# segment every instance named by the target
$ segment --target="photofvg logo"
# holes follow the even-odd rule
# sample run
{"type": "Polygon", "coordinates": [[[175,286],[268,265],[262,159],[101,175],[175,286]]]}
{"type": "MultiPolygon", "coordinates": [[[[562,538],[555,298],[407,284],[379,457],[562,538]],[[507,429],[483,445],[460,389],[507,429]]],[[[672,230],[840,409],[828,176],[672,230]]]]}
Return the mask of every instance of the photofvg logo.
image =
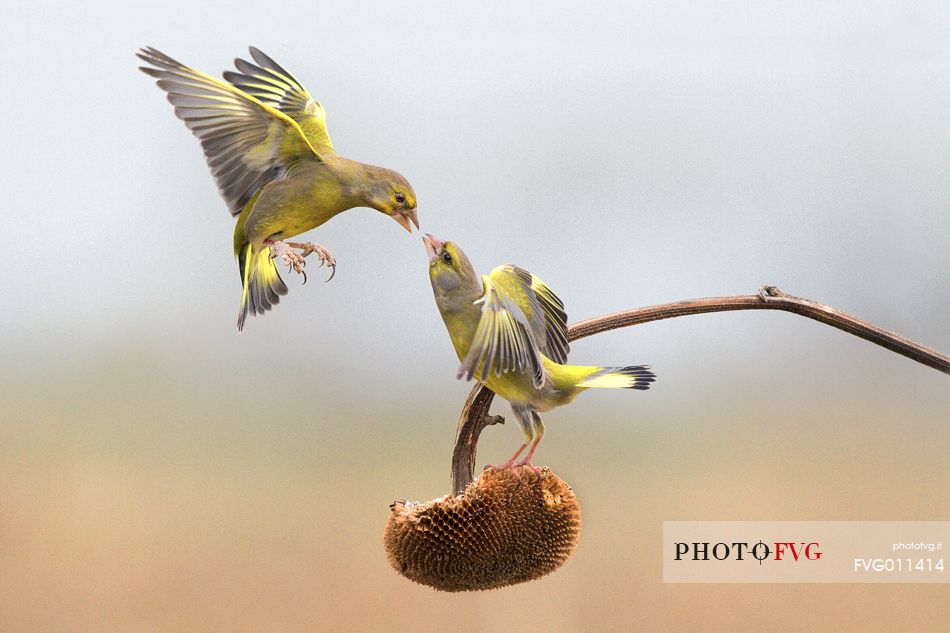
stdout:
{"type": "Polygon", "coordinates": [[[822,582],[949,582],[942,555],[944,542],[950,540],[950,522],[733,522],[663,522],[663,582],[719,582],[723,583],[822,582]]]}
{"type": "Polygon", "coordinates": [[[675,543],[675,560],[682,560],[686,556],[695,561],[715,560],[720,561],[732,559],[739,561],[748,560],[756,561],[760,564],[770,560],[778,561],[787,560],[796,562],[800,560],[820,560],[822,555],[819,541],[790,541],[767,543],[761,539],[753,544],[746,542],[694,542],[690,543],[682,542],[675,543]]]}

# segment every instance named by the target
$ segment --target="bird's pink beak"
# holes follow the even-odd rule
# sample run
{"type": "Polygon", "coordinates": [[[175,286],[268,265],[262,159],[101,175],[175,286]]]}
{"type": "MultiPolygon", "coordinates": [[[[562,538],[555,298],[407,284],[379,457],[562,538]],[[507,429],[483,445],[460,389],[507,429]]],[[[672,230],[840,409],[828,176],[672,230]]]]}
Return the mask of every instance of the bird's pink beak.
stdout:
{"type": "Polygon", "coordinates": [[[392,216],[394,220],[410,233],[412,233],[412,226],[410,225],[410,221],[418,230],[419,226],[416,209],[414,209],[401,213],[397,213],[392,216]]]}
{"type": "Polygon", "coordinates": [[[424,234],[422,238],[426,251],[429,257],[429,261],[431,262],[438,258],[444,243],[434,236],[430,234],[424,234]]]}

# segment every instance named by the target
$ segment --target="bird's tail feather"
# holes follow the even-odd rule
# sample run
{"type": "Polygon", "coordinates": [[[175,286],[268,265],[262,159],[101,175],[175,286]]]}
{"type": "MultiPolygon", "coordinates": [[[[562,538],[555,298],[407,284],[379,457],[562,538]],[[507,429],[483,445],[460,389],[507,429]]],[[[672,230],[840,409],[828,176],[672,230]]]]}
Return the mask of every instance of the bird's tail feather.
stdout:
{"type": "Polygon", "coordinates": [[[643,390],[649,389],[650,385],[655,381],[655,374],[650,371],[650,367],[645,365],[604,368],[581,381],[577,386],[584,388],[621,388],[643,390]]]}
{"type": "Polygon", "coordinates": [[[241,302],[237,323],[237,330],[242,331],[248,312],[252,315],[262,314],[270,309],[279,302],[279,297],[287,293],[287,287],[281,278],[276,266],[275,260],[270,257],[270,248],[266,247],[256,250],[252,244],[246,244],[239,251],[238,260],[243,286],[241,302]]]}

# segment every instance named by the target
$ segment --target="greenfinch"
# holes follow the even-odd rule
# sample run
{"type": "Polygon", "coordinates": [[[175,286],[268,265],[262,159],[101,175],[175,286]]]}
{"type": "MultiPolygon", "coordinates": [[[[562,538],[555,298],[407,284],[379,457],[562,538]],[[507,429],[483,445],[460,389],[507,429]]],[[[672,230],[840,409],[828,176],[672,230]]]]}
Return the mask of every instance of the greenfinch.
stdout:
{"type": "Polygon", "coordinates": [[[175,113],[201,142],[208,165],[233,216],[238,216],[234,234],[234,247],[243,286],[237,328],[242,331],[246,316],[266,313],[288,292],[274,261],[279,257],[306,280],[304,257],[314,253],[335,272],[336,262],[327,250],[318,244],[283,241],[319,226],[341,212],[356,207],[370,207],[390,217],[411,233],[418,224],[415,193],[406,178],[392,170],[338,156],[327,132],[325,110],[291,74],[258,49],[249,48],[254,63],[241,59],[234,60],[238,72],[225,71],[223,81],[188,67],[149,46],[136,55],[152,66],[139,69],[158,80],[157,85],[166,92],[175,113]]]}
{"type": "Polygon", "coordinates": [[[464,252],[453,242],[443,242],[427,233],[422,238],[429,258],[429,275],[435,299],[461,364],[458,370],[458,378],[475,379],[509,402],[524,434],[524,442],[507,463],[494,468],[512,469],[525,465],[538,472],[530,462],[544,432],[544,426],[539,414],[569,403],[588,388],[620,388],[647,390],[656,378],[648,366],[609,367],[568,365],[567,317],[562,302],[548,286],[529,272],[511,264],[499,265],[488,275],[479,277],[464,252]],[[526,449],[528,454],[520,461],[515,461],[526,449]]]}

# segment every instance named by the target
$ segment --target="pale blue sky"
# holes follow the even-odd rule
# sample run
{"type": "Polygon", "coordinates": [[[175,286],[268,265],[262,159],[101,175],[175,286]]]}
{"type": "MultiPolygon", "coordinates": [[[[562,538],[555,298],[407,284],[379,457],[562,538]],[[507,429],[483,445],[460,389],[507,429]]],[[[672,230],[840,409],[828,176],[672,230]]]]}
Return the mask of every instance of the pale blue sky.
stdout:
{"type": "MultiPolygon", "coordinates": [[[[950,8],[941,3],[733,3],[480,4],[476,6],[287,2],[278,7],[180,4],[9,8],[3,44],[8,98],[1,103],[8,259],[0,271],[0,339],[9,372],[67,355],[73,360],[138,346],[162,350],[185,369],[211,356],[228,372],[257,358],[267,372],[269,354],[297,353],[321,359],[300,369],[353,387],[361,381],[406,394],[412,385],[439,385],[458,392],[450,377],[455,360],[433,304],[420,240],[368,209],[344,214],[307,236],[331,249],[341,265],[332,284],[288,282],[292,292],[274,312],[250,322],[243,336],[233,330],[240,288],[230,247],[233,224],[192,139],[150,79],[136,71],[135,48],[148,43],[197,68],[218,74],[252,42],[293,71],[327,107],[331,134],[341,154],[398,169],[415,184],[423,230],[459,242],[482,271],[509,260],[536,272],[561,294],[573,319],[682,298],[754,291],[762,282],[826,302],[934,346],[950,347],[950,176],[950,49],[945,45],[950,8]]],[[[793,367],[825,365],[838,375],[857,357],[916,376],[915,365],[798,318],[776,314],[734,314],[652,325],[577,345],[579,362],[653,362],[664,381],[705,381],[709,370],[760,373],[774,364],[754,350],[789,356],[793,367]]]]}

